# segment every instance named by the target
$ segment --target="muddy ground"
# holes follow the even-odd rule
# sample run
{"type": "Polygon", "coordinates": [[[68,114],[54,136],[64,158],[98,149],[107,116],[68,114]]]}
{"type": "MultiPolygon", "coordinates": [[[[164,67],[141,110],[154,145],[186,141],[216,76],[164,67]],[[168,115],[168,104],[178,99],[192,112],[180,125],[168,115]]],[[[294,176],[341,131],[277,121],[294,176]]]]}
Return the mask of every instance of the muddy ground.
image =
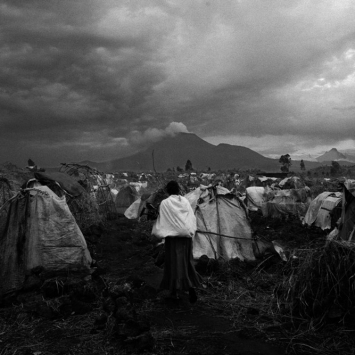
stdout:
{"type": "MultiPolygon", "coordinates": [[[[122,216],[93,229],[86,236],[91,253],[96,262],[90,275],[56,275],[50,278],[38,269],[26,282],[25,289],[2,300],[0,311],[0,355],[17,354],[47,355],[52,354],[237,354],[323,354],[349,353],[351,336],[335,323],[317,330],[308,322],[297,322],[288,315],[277,302],[276,287],[282,277],[284,263],[278,255],[266,255],[251,265],[235,261],[227,263],[216,262],[200,263],[196,266],[203,277],[203,287],[199,290],[197,303],[190,305],[187,294],[179,301],[166,299],[166,292],[158,290],[162,275],[162,249],[154,248],[149,238],[150,226],[149,222],[139,224],[122,216]],[[348,347],[345,353],[341,351],[344,345],[348,347]]],[[[254,213],[251,218],[255,235],[270,240],[277,239],[282,240],[292,247],[306,243],[323,242],[325,234],[317,229],[303,227],[298,220],[266,220],[254,213]]]]}

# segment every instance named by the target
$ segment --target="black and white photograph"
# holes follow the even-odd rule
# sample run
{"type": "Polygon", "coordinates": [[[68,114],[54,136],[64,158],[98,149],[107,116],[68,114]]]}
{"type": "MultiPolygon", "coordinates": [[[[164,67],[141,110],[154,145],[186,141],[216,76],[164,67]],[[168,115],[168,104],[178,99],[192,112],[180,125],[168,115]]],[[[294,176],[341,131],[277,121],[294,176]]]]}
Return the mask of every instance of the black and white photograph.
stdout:
{"type": "Polygon", "coordinates": [[[116,354],[249,355],[355,355],[355,1],[345,0],[0,0],[0,355],[112,355],[116,354]]]}

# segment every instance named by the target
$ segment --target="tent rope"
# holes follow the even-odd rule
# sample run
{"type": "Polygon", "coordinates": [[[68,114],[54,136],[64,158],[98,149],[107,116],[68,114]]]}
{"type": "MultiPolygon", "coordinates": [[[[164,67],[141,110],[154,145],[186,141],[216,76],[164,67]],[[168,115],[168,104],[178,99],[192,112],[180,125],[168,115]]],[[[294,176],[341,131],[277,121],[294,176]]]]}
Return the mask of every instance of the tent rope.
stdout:
{"type": "Polygon", "coordinates": [[[196,230],[196,233],[209,234],[210,234],[223,237],[234,239],[240,239],[244,240],[253,241],[251,238],[247,238],[239,237],[230,236],[219,233],[218,233],[207,231],[196,230]]]}

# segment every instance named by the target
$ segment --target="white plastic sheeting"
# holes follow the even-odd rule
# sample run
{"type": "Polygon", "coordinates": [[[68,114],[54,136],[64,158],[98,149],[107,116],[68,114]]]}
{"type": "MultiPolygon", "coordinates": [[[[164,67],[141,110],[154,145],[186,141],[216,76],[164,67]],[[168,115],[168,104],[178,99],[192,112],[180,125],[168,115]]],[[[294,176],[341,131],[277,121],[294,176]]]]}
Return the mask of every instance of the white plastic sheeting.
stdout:
{"type": "Polygon", "coordinates": [[[27,261],[26,268],[29,270],[37,266],[42,266],[47,270],[57,270],[69,269],[73,270],[85,268],[89,269],[92,260],[84,237],[67,205],[65,197],[60,198],[46,186],[41,186],[30,192],[35,198],[31,201],[30,220],[30,238],[28,238],[27,261]],[[36,191],[42,191],[42,193],[36,191]]]}
{"type": "Polygon", "coordinates": [[[342,197],[342,192],[323,192],[316,197],[310,204],[304,218],[303,223],[309,225],[309,226],[313,224],[323,229],[331,229],[331,217],[330,213],[335,207],[341,203],[342,197]]]}
{"type": "Polygon", "coordinates": [[[46,186],[37,186],[36,188],[28,190],[24,194],[20,193],[11,201],[6,217],[7,223],[0,226],[0,294],[20,289],[23,284],[26,275],[30,274],[32,269],[38,266],[42,267],[47,271],[53,271],[88,272],[92,260],[83,235],[67,205],[65,197],[59,197],[46,186]]]}
{"type": "Polygon", "coordinates": [[[216,259],[221,258],[227,260],[237,258],[241,260],[255,260],[252,245],[253,244],[251,227],[247,215],[247,210],[243,203],[239,198],[223,187],[218,186],[214,189],[212,188],[204,189],[198,188],[185,196],[189,201],[195,211],[197,222],[197,231],[193,239],[193,255],[196,260],[203,255],[216,259]]]}

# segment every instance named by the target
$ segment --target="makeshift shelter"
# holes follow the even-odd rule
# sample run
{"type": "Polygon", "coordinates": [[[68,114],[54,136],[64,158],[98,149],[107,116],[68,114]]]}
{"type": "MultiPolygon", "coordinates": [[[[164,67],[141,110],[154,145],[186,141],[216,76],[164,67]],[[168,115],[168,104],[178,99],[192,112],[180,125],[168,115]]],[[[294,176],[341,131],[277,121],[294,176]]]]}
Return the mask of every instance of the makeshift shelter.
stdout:
{"type": "Polygon", "coordinates": [[[245,202],[247,206],[250,211],[256,211],[260,209],[265,201],[266,196],[265,195],[265,188],[260,186],[251,186],[246,188],[246,195],[245,202]]]}
{"type": "MultiPolygon", "coordinates": [[[[42,184],[47,186],[59,196],[66,195],[66,200],[70,210],[74,216],[82,232],[86,232],[92,225],[98,225],[103,220],[99,212],[99,206],[94,192],[91,192],[75,179],[76,178],[63,172],[49,172],[47,173],[35,173],[36,179],[42,184]]],[[[33,187],[33,185],[27,185],[27,187],[33,187]]]]}
{"type": "Polygon", "coordinates": [[[129,219],[136,219],[146,215],[147,220],[152,220],[156,219],[161,201],[169,196],[164,189],[161,188],[150,194],[148,193],[144,194],[132,203],[126,210],[123,214],[129,219]]]}
{"type": "Polygon", "coordinates": [[[289,177],[285,178],[278,183],[279,187],[283,189],[299,189],[305,187],[305,183],[304,182],[300,177],[294,176],[293,177],[289,177]]]}
{"type": "Polygon", "coordinates": [[[343,188],[343,197],[342,212],[341,221],[339,229],[339,238],[346,241],[354,241],[355,227],[355,180],[345,181],[343,188]]]}
{"type": "Polygon", "coordinates": [[[139,198],[138,194],[135,188],[134,187],[129,185],[120,190],[116,196],[115,205],[117,213],[119,213],[124,214],[125,212],[132,204],[134,202],[139,198]]]}
{"type": "MultiPolygon", "coordinates": [[[[67,164],[62,163],[61,172],[72,177],[71,178],[77,181],[86,191],[98,205],[98,212],[102,218],[109,220],[117,217],[117,213],[115,206],[115,200],[111,192],[111,188],[116,185],[114,184],[115,174],[105,174],[92,167],[73,163],[67,164]]],[[[77,211],[81,209],[80,203],[79,206],[75,206],[77,211]]],[[[74,201],[73,206],[77,204],[74,201]]],[[[85,202],[86,206],[88,201],[85,202]]]]}
{"type": "Polygon", "coordinates": [[[4,205],[6,201],[10,199],[13,195],[13,192],[11,188],[11,185],[8,179],[4,177],[0,176],[0,207],[4,205]]]}
{"type": "Polygon", "coordinates": [[[303,221],[303,224],[312,225],[319,227],[324,230],[327,229],[333,229],[337,220],[338,220],[341,214],[342,206],[342,193],[338,192],[323,192],[313,199],[309,206],[303,221]]]}
{"type": "Polygon", "coordinates": [[[306,187],[301,189],[279,190],[269,190],[267,194],[266,200],[263,204],[261,208],[264,217],[268,217],[279,218],[285,215],[292,215],[301,217],[305,215],[308,209],[311,199],[311,193],[310,188],[306,187]]]}
{"type": "Polygon", "coordinates": [[[203,255],[207,255],[210,258],[227,260],[237,258],[241,260],[254,260],[252,232],[247,215],[247,211],[246,207],[238,197],[225,188],[217,185],[216,187],[204,188],[199,187],[185,196],[189,201],[192,207],[195,211],[197,222],[197,231],[193,239],[193,255],[196,260],[203,255]]]}
{"type": "Polygon", "coordinates": [[[5,223],[0,223],[0,295],[21,289],[27,276],[37,267],[42,267],[45,271],[56,272],[88,272],[92,261],[83,235],[67,205],[65,196],[59,197],[50,189],[46,186],[38,186],[34,188],[22,190],[6,203],[8,210],[5,216],[5,223]]]}

